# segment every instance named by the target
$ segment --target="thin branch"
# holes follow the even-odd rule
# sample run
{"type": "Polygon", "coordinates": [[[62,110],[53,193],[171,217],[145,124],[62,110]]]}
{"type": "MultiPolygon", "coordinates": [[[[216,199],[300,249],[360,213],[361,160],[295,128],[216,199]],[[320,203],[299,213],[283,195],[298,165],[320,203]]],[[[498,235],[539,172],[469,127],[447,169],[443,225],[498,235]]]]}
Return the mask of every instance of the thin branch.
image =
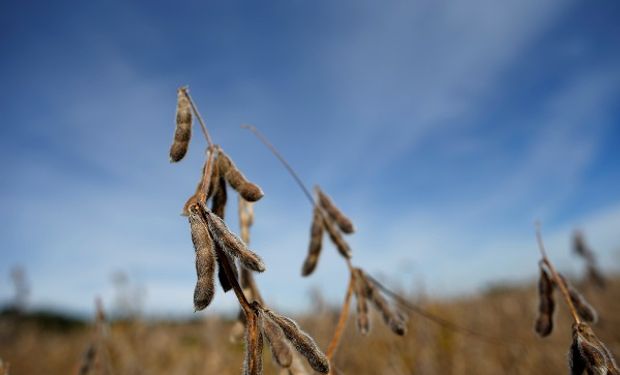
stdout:
{"type": "Polygon", "coordinates": [[[204,173],[203,174],[201,184],[200,191],[198,195],[198,200],[201,204],[206,205],[207,195],[211,181],[212,173],[215,156],[216,147],[211,145],[212,146],[208,146],[207,151],[208,156],[207,159],[204,173]]]}
{"type": "Polygon", "coordinates": [[[295,171],[285,159],[273,145],[262,135],[255,126],[245,124],[240,127],[250,130],[280,161],[292,176],[295,180],[306,196],[311,203],[313,207],[317,205],[312,195],[295,171]]]}
{"type": "Polygon", "coordinates": [[[184,88],[181,88],[188,99],[191,105],[192,109],[198,120],[202,131],[209,147],[213,147],[213,143],[206,127],[205,123],[196,106],[188,91],[187,87],[182,87],[184,88]]]}
{"type": "Polygon", "coordinates": [[[340,314],[338,322],[331,340],[328,346],[326,353],[327,358],[331,361],[334,355],[344,331],[349,314],[349,308],[355,280],[354,279],[354,275],[355,274],[351,273],[343,305],[340,314]]]}
{"type": "Polygon", "coordinates": [[[576,324],[580,324],[581,320],[571,299],[570,295],[564,282],[547,256],[542,237],[541,232],[540,223],[536,222],[536,234],[537,240],[543,263],[545,264],[551,273],[556,285],[558,286],[562,294],[571,314],[573,319],[576,324]]]}
{"type": "MultiPolygon", "coordinates": [[[[386,294],[393,298],[400,305],[430,321],[441,326],[479,339],[494,344],[506,344],[506,341],[502,339],[485,335],[465,327],[459,325],[453,322],[437,316],[414,304],[408,301],[395,292],[389,289],[369,274],[365,274],[367,278],[386,294]]],[[[515,343],[522,345],[519,341],[515,343]]]]}
{"type": "MultiPolygon", "coordinates": [[[[250,130],[272,153],[272,154],[278,158],[302,190],[304,194],[314,208],[318,208],[321,215],[324,220],[331,220],[323,207],[316,202],[309,190],[292,167],[279,152],[255,126],[245,124],[240,127],[250,130]]],[[[353,266],[350,259],[343,256],[350,272],[352,272],[353,266]]]]}

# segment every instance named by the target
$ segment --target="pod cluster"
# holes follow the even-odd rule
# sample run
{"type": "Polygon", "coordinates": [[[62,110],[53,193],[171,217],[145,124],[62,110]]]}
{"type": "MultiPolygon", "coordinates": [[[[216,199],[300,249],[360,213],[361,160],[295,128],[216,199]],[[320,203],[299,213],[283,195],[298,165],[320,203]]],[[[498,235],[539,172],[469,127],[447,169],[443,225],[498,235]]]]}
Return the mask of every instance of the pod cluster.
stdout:
{"type": "Polygon", "coordinates": [[[281,367],[287,369],[292,368],[294,372],[299,373],[299,364],[296,364],[294,349],[299,355],[304,356],[314,371],[321,373],[329,373],[329,364],[328,360],[318,347],[312,338],[300,328],[296,322],[271,310],[264,307],[258,302],[254,301],[251,306],[253,311],[247,322],[246,337],[246,346],[244,366],[244,375],[257,375],[262,374],[262,358],[263,342],[265,337],[275,362],[281,367]]]}
{"type": "Polygon", "coordinates": [[[351,220],[345,215],[342,212],[324,192],[317,186],[315,189],[318,204],[313,208],[313,217],[311,226],[309,247],[307,256],[302,267],[302,276],[309,276],[316,268],[322,248],[322,241],[324,232],[327,232],[328,236],[339,252],[345,258],[350,259],[352,256],[351,248],[344,239],[343,234],[352,234],[355,230],[351,220]]]}
{"type": "MultiPolygon", "coordinates": [[[[553,315],[555,307],[554,296],[554,292],[557,286],[555,281],[551,278],[551,274],[541,262],[540,269],[540,275],[538,285],[539,302],[538,315],[535,325],[535,330],[539,336],[544,337],[548,336],[553,331],[553,315]]],[[[584,322],[591,323],[595,323],[598,319],[598,315],[595,309],[589,304],[585,298],[562,274],[558,273],[560,280],[568,292],[571,301],[580,317],[584,322]]]]}
{"type": "Polygon", "coordinates": [[[356,300],[357,324],[359,332],[365,335],[369,333],[370,325],[368,302],[370,302],[381,315],[386,325],[396,334],[402,336],[406,333],[407,328],[405,315],[391,306],[386,298],[381,294],[380,289],[371,278],[366,275],[362,269],[354,267],[352,275],[354,284],[354,292],[356,300]]]}
{"type": "Polygon", "coordinates": [[[573,324],[573,340],[569,352],[569,367],[572,375],[590,374],[605,375],[620,375],[620,371],[610,351],[598,337],[594,333],[590,326],[585,323],[573,324]]]}
{"type": "Polygon", "coordinates": [[[228,228],[223,220],[199,203],[190,207],[189,219],[192,238],[196,254],[196,269],[198,278],[194,294],[194,306],[196,310],[201,310],[208,306],[212,300],[214,293],[215,264],[218,257],[226,256],[238,260],[242,266],[257,272],[265,271],[265,265],[259,256],[247,248],[246,244],[232,232],[228,228]]]}

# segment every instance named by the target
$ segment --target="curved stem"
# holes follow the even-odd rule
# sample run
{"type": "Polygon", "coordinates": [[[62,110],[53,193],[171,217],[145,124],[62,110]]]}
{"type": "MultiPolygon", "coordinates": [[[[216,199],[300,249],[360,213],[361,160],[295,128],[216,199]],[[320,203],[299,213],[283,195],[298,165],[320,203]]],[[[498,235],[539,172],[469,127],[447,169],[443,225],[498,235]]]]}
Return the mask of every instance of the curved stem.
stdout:
{"type": "Polygon", "coordinates": [[[354,274],[350,272],[350,277],[343,305],[340,314],[338,322],[331,340],[328,346],[326,353],[327,358],[331,361],[333,357],[341,338],[344,331],[349,314],[349,309],[354,283],[354,274]]]}
{"type": "Polygon", "coordinates": [[[206,140],[209,147],[213,147],[213,143],[206,127],[205,123],[187,89],[187,87],[181,88],[189,101],[193,111],[195,114],[198,120],[206,140]]]}
{"type": "Polygon", "coordinates": [[[260,133],[256,127],[252,125],[245,124],[240,127],[250,130],[280,161],[292,176],[295,180],[313,206],[316,206],[316,203],[309,190],[295,171],[286,160],[272,144],[260,133]]]}

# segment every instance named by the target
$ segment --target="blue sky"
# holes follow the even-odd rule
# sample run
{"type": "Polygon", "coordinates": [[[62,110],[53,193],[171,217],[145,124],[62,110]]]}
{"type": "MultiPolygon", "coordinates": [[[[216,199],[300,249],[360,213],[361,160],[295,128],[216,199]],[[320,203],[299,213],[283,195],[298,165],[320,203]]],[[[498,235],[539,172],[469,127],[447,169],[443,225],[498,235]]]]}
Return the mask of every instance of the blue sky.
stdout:
{"type": "MultiPolygon", "coordinates": [[[[121,269],[145,291],[144,310],[153,314],[189,314],[192,310],[194,256],[186,220],[178,215],[186,197],[192,193],[203,161],[204,142],[198,131],[185,161],[171,166],[167,155],[172,136],[177,86],[188,84],[212,134],[248,176],[262,186],[267,195],[257,205],[252,247],[263,257],[269,270],[257,278],[267,300],[284,309],[308,308],[307,290],[319,287],[331,301],[340,301],[346,285],[346,268],[332,247],[326,245],[317,271],[307,280],[299,276],[309,237],[310,205],[279,164],[240,124],[249,122],[259,127],[294,165],[308,185],[320,184],[355,222],[359,232],[350,238],[356,264],[402,288],[416,286],[440,295],[475,292],[492,281],[523,281],[536,274],[537,251],[533,233],[533,220],[541,219],[552,258],[566,271],[577,273],[582,265],[568,254],[571,230],[582,227],[606,270],[617,270],[620,263],[620,34],[619,2],[537,1],[286,1],[256,3],[239,1],[205,2],[3,2],[0,6],[0,117],[0,150],[4,177],[0,182],[0,277],[0,300],[10,299],[9,269],[18,263],[26,269],[32,287],[31,304],[87,312],[98,294],[110,305],[114,295],[110,274],[121,269]]],[[[233,295],[217,294],[213,310],[233,311],[233,295]]],[[[234,200],[229,209],[229,224],[237,228],[234,200]]]]}

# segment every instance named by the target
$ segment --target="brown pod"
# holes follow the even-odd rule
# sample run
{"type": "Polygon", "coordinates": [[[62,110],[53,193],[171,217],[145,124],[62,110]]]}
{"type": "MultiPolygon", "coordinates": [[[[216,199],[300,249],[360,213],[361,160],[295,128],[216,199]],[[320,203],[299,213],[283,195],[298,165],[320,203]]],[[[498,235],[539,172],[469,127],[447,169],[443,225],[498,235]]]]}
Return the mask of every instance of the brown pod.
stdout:
{"type": "MultiPolygon", "coordinates": [[[[389,304],[385,298],[380,293],[377,287],[365,277],[364,278],[367,289],[367,298],[372,302],[375,307],[382,315],[384,321],[394,333],[400,336],[405,335],[407,329],[404,321],[400,315],[391,309],[389,304]]],[[[362,276],[363,272],[361,272],[362,276]]]]}
{"type": "Polygon", "coordinates": [[[200,206],[192,206],[189,217],[192,240],[195,249],[196,257],[196,263],[197,281],[194,292],[194,306],[196,311],[201,310],[207,307],[213,299],[214,293],[215,259],[215,254],[214,245],[206,224],[200,211],[200,206]]]}
{"type": "Polygon", "coordinates": [[[368,304],[366,296],[366,292],[367,288],[365,280],[362,272],[359,268],[354,270],[355,285],[355,289],[354,289],[356,301],[357,319],[357,323],[358,329],[362,335],[367,335],[370,329],[370,323],[368,309],[368,304]]]}
{"type": "Polygon", "coordinates": [[[340,211],[329,197],[318,187],[316,187],[317,195],[318,193],[319,203],[326,211],[332,220],[334,220],[340,229],[343,233],[350,234],[354,232],[355,230],[354,226],[351,220],[340,211]]]}
{"type": "Polygon", "coordinates": [[[244,375],[262,375],[263,366],[262,361],[263,341],[263,337],[259,327],[259,317],[252,311],[253,316],[248,318],[246,329],[246,345],[244,365],[244,375]]]}
{"type": "Polygon", "coordinates": [[[538,286],[539,298],[539,306],[538,310],[539,314],[536,321],[535,328],[536,332],[542,337],[548,336],[553,330],[553,315],[555,307],[555,303],[553,295],[554,287],[553,283],[548,274],[542,266],[540,269],[540,274],[538,286]]]}
{"type": "Polygon", "coordinates": [[[580,317],[586,322],[591,323],[595,323],[598,319],[598,315],[596,311],[576,289],[565,279],[563,275],[558,274],[568,291],[571,301],[580,317]]]}
{"type": "Polygon", "coordinates": [[[273,357],[277,364],[281,367],[287,368],[291,366],[293,358],[292,357],[292,352],[287,342],[282,328],[277,324],[268,316],[261,311],[260,315],[263,333],[266,338],[271,350],[273,357]]]}
{"type": "Polygon", "coordinates": [[[177,90],[177,102],[176,125],[173,142],[170,151],[170,162],[179,162],[186,154],[191,137],[192,115],[191,105],[186,93],[186,88],[184,87],[177,90]]]}
{"type": "Polygon", "coordinates": [[[332,242],[336,247],[342,256],[348,259],[352,258],[352,253],[350,248],[348,244],[344,239],[339,231],[335,228],[333,224],[329,218],[323,217],[323,223],[326,230],[332,242]]]}
{"type": "Polygon", "coordinates": [[[311,337],[300,329],[296,322],[288,318],[275,313],[272,310],[264,309],[265,314],[282,328],[284,334],[293,345],[298,352],[305,357],[312,368],[316,371],[322,373],[329,373],[329,361],[321,351],[311,337]]]}
{"type": "Polygon", "coordinates": [[[309,276],[314,270],[316,268],[322,247],[322,241],[324,229],[322,216],[319,208],[315,206],[313,212],[313,217],[310,234],[310,240],[308,254],[302,268],[302,276],[309,276]]]}
{"type": "MultiPolygon", "coordinates": [[[[218,173],[218,177],[214,189],[214,194],[212,197],[211,209],[213,213],[222,219],[224,219],[227,200],[227,195],[226,182],[224,178],[218,173]]],[[[218,167],[214,169],[219,169],[218,167]]]]}
{"type": "Polygon", "coordinates": [[[215,240],[219,243],[224,251],[229,255],[239,260],[243,266],[254,271],[261,272],[265,271],[265,265],[259,256],[247,248],[245,244],[242,240],[229,230],[224,221],[210,211],[206,211],[205,213],[210,232],[215,240]]]}
{"type": "Polygon", "coordinates": [[[233,189],[240,193],[245,200],[251,202],[259,201],[264,195],[262,189],[257,185],[248,181],[225,152],[220,149],[220,153],[218,159],[218,164],[222,168],[221,172],[233,189]]]}
{"type": "MultiPolygon", "coordinates": [[[[217,163],[214,167],[214,171],[218,171],[212,178],[212,188],[209,190],[214,191],[211,204],[211,211],[220,218],[224,219],[227,197],[226,183],[219,170],[217,163]]],[[[236,263],[234,261],[229,255],[224,252],[217,251],[218,257],[218,278],[221,286],[225,293],[232,289],[232,285],[228,279],[223,267],[221,264],[222,258],[226,258],[231,267],[234,272],[234,277],[238,279],[238,275],[236,263]]],[[[218,242],[216,246],[217,250],[223,250],[218,242]]]]}
{"type": "Polygon", "coordinates": [[[223,264],[222,266],[223,258],[227,260],[230,267],[233,272],[233,277],[238,280],[239,278],[238,273],[238,269],[237,265],[232,257],[222,250],[221,246],[216,240],[214,243],[216,249],[218,269],[218,279],[222,288],[225,293],[232,289],[232,285],[227,276],[223,264]]]}
{"type": "Polygon", "coordinates": [[[618,374],[618,368],[610,352],[594,333],[590,327],[585,323],[573,324],[573,341],[569,355],[569,366],[571,370],[571,374],[582,374],[584,370],[589,374],[607,374],[609,375],[618,374]]]}

